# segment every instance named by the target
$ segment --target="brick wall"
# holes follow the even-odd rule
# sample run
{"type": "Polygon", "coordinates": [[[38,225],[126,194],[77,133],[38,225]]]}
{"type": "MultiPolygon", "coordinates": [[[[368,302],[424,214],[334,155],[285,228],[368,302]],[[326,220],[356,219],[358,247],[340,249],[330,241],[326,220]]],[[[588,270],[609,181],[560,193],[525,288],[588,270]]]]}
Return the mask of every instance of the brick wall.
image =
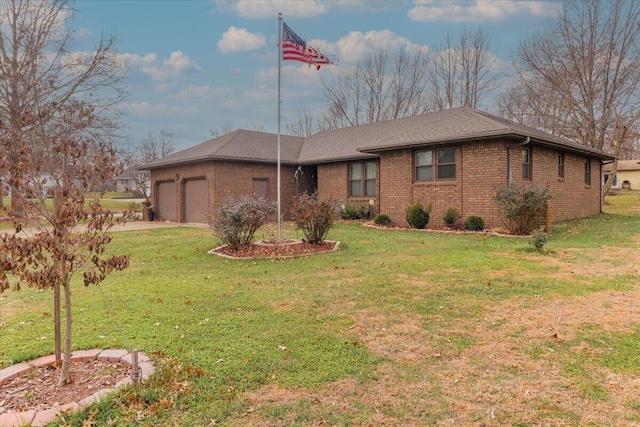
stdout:
{"type": "MultiPolygon", "coordinates": [[[[158,182],[174,181],[177,173],[179,179],[175,182],[176,212],[176,217],[179,222],[185,221],[182,206],[183,195],[181,183],[189,179],[204,177],[208,182],[210,211],[224,203],[227,198],[253,194],[253,179],[268,179],[270,200],[277,201],[277,165],[270,164],[239,162],[209,161],[180,166],[176,166],[155,170],[151,172],[152,192],[151,197],[152,203],[156,203],[157,195],[155,194],[158,182]]],[[[281,165],[281,207],[283,216],[287,216],[295,190],[295,179],[293,178],[296,167],[287,165],[281,165]]],[[[308,180],[311,181],[314,174],[310,173],[308,180]]],[[[303,181],[304,185],[309,185],[307,181],[303,181]]]]}
{"type": "MultiPolygon", "coordinates": [[[[503,140],[487,140],[458,145],[456,152],[456,179],[449,181],[413,182],[413,150],[407,149],[381,153],[379,169],[379,212],[388,214],[394,222],[405,225],[405,209],[411,203],[418,201],[426,207],[431,207],[430,225],[444,225],[443,217],[448,207],[456,208],[462,220],[474,214],[483,217],[486,227],[503,227],[503,221],[499,207],[493,200],[496,186],[506,185],[508,179],[507,148],[515,142],[503,140]]],[[[565,153],[565,179],[558,178],[558,151],[534,145],[532,149],[532,180],[522,180],[521,148],[512,149],[512,184],[518,186],[531,183],[541,187],[548,186],[552,194],[550,203],[552,219],[557,220],[595,215],[600,212],[600,162],[591,159],[591,185],[584,185],[584,157],[565,153]]],[[[327,188],[333,194],[347,194],[347,170],[345,164],[339,167],[335,165],[327,170],[319,169],[319,182],[327,182],[327,188]]]]}
{"type": "MultiPolygon", "coordinates": [[[[456,152],[456,180],[413,183],[413,149],[404,149],[382,153],[378,165],[377,196],[374,200],[377,212],[388,214],[394,222],[405,225],[405,209],[411,203],[419,201],[426,207],[432,206],[430,225],[443,225],[443,215],[449,207],[455,208],[463,220],[472,215],[482,216],[487,227],[501,227],[503,223],[498,206],[493,201],[495,186],[507,184],[507,147],[514,142],[495,140],[458,144],[456,152]]],[[[565,153],[565,178],[558,178],[557,151],[539,146],[532,146],[532,181],[523,180],[520,148],[512,150],[512,175],[513,185],[532,183],[541,187],[548,186],[552,194],[550,204],[553,221],[594,215],[600,212],[600,162],[591,159],[591,185],[584,185],[584,156],[565,153]]],[[[152,202],[156,200],[157,182],[172,182],[178,173],[179,179],[175,181],[176,219],[183,221],[181,183],[190,178],[205,177],[209,184],[209,203],[212,210],[223,202],[225,198],[252,194],[253,178],[265,178],[269,180],[269,192],[271,200],[277,200],[276,165],[256,163],[210,161],[152,171],[152,202]]],[[[366,203],[370,198],[348,199],[348,161],[303,167],[305,173],[298,178],[298,192],[312,191],[316,185],[320,196],[347,202],[366,203]]],[[[295,166],[283,165],[281,187],[282,213],[287,218],[291,200],[296,193],[295,166]]]]}

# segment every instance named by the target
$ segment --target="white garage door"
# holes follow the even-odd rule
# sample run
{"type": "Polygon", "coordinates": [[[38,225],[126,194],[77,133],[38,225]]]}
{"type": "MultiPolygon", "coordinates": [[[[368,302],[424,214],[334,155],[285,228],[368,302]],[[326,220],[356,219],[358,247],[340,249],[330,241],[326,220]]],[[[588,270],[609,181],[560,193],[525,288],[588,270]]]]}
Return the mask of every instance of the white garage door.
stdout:
{"type": "Polygon", "coordinates": [[[157,198],[155,209],[155,214],[158,218],[169,221],[177,221],[176,196],[176,185],[173,181],[161,183],[159,184],[157,190],[157,198]]]}
{"type": "Polygon", "coordinates": [[[208,191],[208,187],[206,179],[187,180],[184,185],[183,208],[185,222],[204,223],[208,223],[208,217],[209,202],[208,191]]]}

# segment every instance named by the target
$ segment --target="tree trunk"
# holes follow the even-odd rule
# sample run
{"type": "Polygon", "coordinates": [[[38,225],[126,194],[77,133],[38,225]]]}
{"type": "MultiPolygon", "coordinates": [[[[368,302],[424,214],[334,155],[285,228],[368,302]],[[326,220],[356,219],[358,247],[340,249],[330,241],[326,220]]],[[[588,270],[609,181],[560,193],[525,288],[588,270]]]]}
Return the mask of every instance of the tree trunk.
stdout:
{"type": "Polygon", "coordinates": [[[72,324],[70,279],[68,277],[64,285],[65,307],[65,317],[66,321],[65,328],[65,341],[63,362],[58,383],[59,388],[69,383],[69,373],[71,362],[72,324]]]}
{"type": "Polygon", "coordinates": [[[56,283],[54,286],[54,337],[55,347],[54,351],[55,355],[55,365],[59,368],[62,362],[61,345],[61,318],[60,313],[61,309],[60,298],[61,298],[60,291],[60,284],[56,283]]]}

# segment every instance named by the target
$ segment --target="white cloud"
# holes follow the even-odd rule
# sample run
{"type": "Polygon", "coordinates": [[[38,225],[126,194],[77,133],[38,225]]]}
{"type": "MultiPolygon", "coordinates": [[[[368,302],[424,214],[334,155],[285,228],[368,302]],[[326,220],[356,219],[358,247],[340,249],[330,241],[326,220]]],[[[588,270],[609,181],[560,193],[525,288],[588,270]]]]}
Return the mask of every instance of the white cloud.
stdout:
{"type": "Polygon", "coordinates": [[[142,71],[150,76],[155,82],[164,82],[172,80],[189,71],[200,71],[201,67],[181,51],[175,51],[170,54],[169,58],[165,59],[161,65],[146,65],[142,67],[142,71]]]}
{"type": "Polygon", "coordinates": [[[559,2],[546,1],[490,0],[473,0],[469,1],[461,0],[440,1],[432,0],[414,0],[414,7],[407,12],[408,17],[413,21],[422,22],[433,22],[437,21],[454,22],[483,22],[503,20],[515,15],[522,14],[537,17],[555,17],[560,9],[559,2]]]}
{"type": "MultiPolygon", "coordinates": [[[[355,63],[374,50],[393,51],[404,49],[409,50],[413,50],[419,48],[425,48],[415,44],[403,37],[399,36],[388,30],[370,31],[364,33],[357,31],[352,31],[345,37],[339,40],[336,44],[339,58],[341,63],[355,63]]],[[[331,53],[330,47],[325,53],[331,53]]]]}
{"type": "Polygon", "coordinates": [[[157,55],[154,53],[150,53],[142,56],[137,54],[123,53],[118,56],[119,59],[124,65],[134,67],[151,65],[157,61],[157,55]]]}
{"type": "Polygon", "coordinates": [[[80,28],[80,29],[73,31],[72,35],[71,35],[73,40],[78,41],[82,41],[89,40],[93,37],[93,33],[90,29],[86,28],[80,28]]]}
{"type": "Polygon", "coordinates": [[[251,51],[260,49],[264,47],[266,41],[265,36],[259,33],[251,33],[245,28],[238,28],[232,25],[228,30],[223,33],[222,39],[218,41],[217,46],[221,53],[230,53],[251,51]]]}
{"type": "Polygon", "coordinates": [[[219,0],[216,2],[218,7],[233,10],[241,17],[247,19],[254,19],[277,18],[279,11],[287,18],[306,18],[319,16],[327,12],[327,2],[319,0],[306,0],[304,1],[296,0],[219,0]]]}

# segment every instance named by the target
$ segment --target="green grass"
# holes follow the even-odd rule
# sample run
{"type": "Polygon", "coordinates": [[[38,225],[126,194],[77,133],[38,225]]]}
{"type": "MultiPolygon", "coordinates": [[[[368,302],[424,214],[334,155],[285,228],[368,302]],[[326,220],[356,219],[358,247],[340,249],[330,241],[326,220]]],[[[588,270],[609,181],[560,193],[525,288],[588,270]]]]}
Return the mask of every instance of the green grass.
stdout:
{"type": "MultiPolygon", "coordinates": [[[[82,425],[91,419],[97,425],[208,425],[212,423],[227,425],[360,425],[379,424],[380,416],[390,424],[445,424],[456,418],[459,424],[481,424],[489,413],[482,405],[462,413],[455,401],[465,402],[467,389],[487,390],[532,374],[512,363],[493,364],[481,355],[489,335],[511,343],[513,358],[544,366],[557,383],[584,401],[603,404],[614,398],[607,386],[606,372],[634,377],[640,374],[638,324],[626,323],[605,329],[585,322],[572,329],[575,338],[560,343],[535,337],[536,322],[508,329],[519,317],[537,314],[543,301],[571,301],[598,292],[628,292],[637,290],[640,276],[633,272],[609,275],[567,274],[561,262],[570,263],[573,268],[602,262],[597,255],[614,248],[637,249],[640,221],[613,202],[607,206],[617,213],[555,224],[545,255],[531,252],[527,239],[484,235],[372,230],[353,223],[339,223],[328,237],[342,242],[340,252],[289,260],[228,260],[206,254],[217,242],[208,229],[181,228],[117,233],[108,251],[130,254],[130,268],[112,275],[98,288],[73,285],[74,348],[135,347],[151,355],[158,372],[146,383],[124,390],[76,415],[65,417],[65,425],[82,425]],[[255,403],[249,396],[265,389],[283,390],[288,397],[255,403]],[[457,372],[459,363],[474,372],[454,383],[441,372],[457,372]],[[497,315],[492,311],[497,305],[519,310],[497,315]],[[345,394],[332,403],[331,396],[345,394]]],[[[53,352],[51,292],[28,290],[4,293],[0,302],[0,361],[4,366],[53,352]]],[[[542,389],[530,406],[539,408],[538,420],[508,409],[493,414],[504,425],[540,425],[547,418],[571,425],[587,425],[588,416],[567,402],[544,398],[542,389]]],[[[627,402],[629,422],[640,417],[638,398],[627,402]]],[[[519,399],[505,394],[503,404],[519,399]]],[[[294,236],[296,231],[286,227],[285,236],[294,236]]]]}

